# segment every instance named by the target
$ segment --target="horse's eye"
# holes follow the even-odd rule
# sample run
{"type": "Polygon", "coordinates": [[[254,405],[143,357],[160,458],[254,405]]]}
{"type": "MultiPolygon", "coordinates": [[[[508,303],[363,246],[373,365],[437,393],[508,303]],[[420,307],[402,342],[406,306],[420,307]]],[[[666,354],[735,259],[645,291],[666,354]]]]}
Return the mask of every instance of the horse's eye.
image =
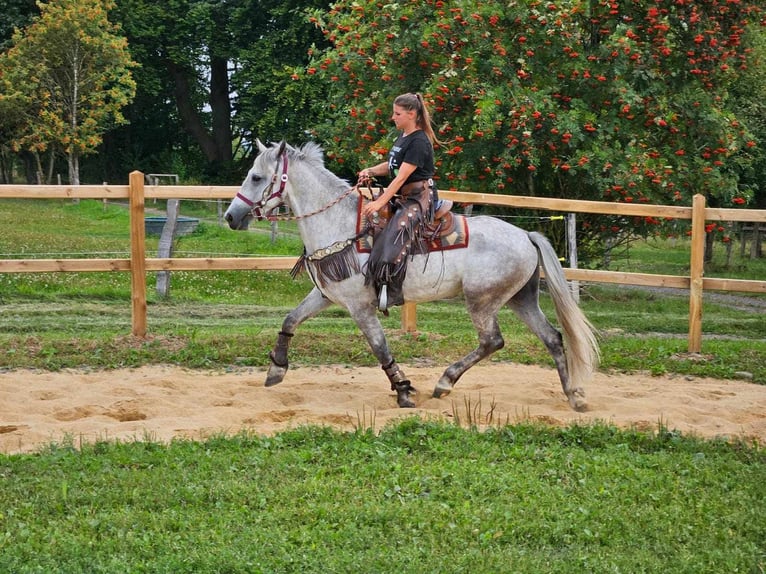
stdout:
{"type": "Polygon", "coordinates": [[[257,183],[258,182],[262,179],[260,175],[256,174],[252,174],[251,176],[251,180],[253,183],[257,183]]]}

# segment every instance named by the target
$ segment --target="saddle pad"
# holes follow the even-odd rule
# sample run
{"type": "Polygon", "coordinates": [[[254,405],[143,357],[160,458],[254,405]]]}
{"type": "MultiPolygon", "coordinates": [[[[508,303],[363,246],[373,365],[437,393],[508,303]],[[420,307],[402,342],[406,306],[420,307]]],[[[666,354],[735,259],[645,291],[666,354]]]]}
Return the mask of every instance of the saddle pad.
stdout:
{"type": "MultiPolygon", "coordinates": [[[[448,212],[445,216],[441,218],[443,229],[437,236],[433,237],[427,236],[424,241],[429,252],[440,251],[463,248],[468,246],[469,234],[466,217],[461,215],[448,212]]],[[[361,236],[356,242],[356,248],[359,253],[370,253],[372,248],[374,233],[361,236]]],[[[363,223],[360,214],[364,199],[360,198],[357,214],[357,231],[360,232],[363,228],[363,223]]]]}

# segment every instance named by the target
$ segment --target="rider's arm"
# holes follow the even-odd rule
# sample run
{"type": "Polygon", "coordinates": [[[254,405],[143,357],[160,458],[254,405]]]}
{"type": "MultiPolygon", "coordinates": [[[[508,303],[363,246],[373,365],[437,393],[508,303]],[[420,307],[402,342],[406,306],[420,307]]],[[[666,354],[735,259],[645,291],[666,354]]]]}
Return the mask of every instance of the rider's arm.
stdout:
{"type": "Polygon", "coordinates": [[[388,162],[384,161],[370,168],[366,168],[361,170],[358,174],[358,179],[368,179],[372,177],[381,176],[387,175],[389,169],[388,162]]]}
{"type": "Polygon", "coordinates": [[[397,175],[389,185],[376,200],[363,206],[362,211],[362,216],[365,217],[369,216],[383,208],[394,196],[404,184],[417,167],[416,165],[404,162],[400,167],[397,175]]]}

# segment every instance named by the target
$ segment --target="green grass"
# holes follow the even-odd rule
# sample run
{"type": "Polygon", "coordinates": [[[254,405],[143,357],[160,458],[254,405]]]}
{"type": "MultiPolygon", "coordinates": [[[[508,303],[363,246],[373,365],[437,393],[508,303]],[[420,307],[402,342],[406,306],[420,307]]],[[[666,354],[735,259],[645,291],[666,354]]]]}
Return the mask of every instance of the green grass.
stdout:
{"type": "Polygon", "coordinates": [[[481,434],[446,424],[409,419],[375,432],[365,427],[349,434],[310,426],[268,437],[249,436],[215,437],[203,442],[177,441],[164,446],[150,441],[85,445],[79,450],[56,444],[37,455],[0,456],[0,571],[17,573],[130,572],[172,573],[385,572],[414,573],[487,572],[573,573],[610,572],[678,573],[763,572],[766,567],[766,456],[755,446],[693,439],[659,427],[655,433],[621,431],[603,424],[553,429],[523,424],[491,428],[481,434]]]}
{"type": "MultiPolygon", "coordinates": [[[[49,369],[84,366],[110,368],[167,362],[197,368],[239,365],[263,366],[286,313],[299,302],[312,286],[305,275],[294,281],[283,271],[173,272],[170,301],[156,296],[154,273],[147,278],[149,338],[145,341],[130,340],[130,280],[127,273],[60,273],[0,274],[0,368],[31,367],[49,369]]],[[[707,295],[703,304],[703,356],[687,357],[688,300],[684,292],[651,291],[591,284],[582,289],[582,307],[601,334],[604,370],[620,372],[644,371],[730,378],[749,372],[755,382],[766,383],[766,314],[761,306],[749,307],[707,295]]],[[[129,221],[126,207],[94,201],[4,200],[0,206],[0,252],[6,257],[31,257],[37,254],[62,253],[79,258],[124,250],[127,258],[129,221]]],[[[417,306],[419,335],[401,334],[399,310],[383,321],[394,353],[400,362],[427,361],[447,365],[476,346],[476,336],[461,300],[417,306]]],[[[272,243],[269,223],[261,223],[253,233],[235,232],[217,225],[214,203],[181,202],[184,216],[187,203],[203,221],[196,233],[177,240],[176,255],[297,254],[302,250],[293,225],[280,223],[277,241],[272,243]]],[[[291,361],[295,364],[375,364],[366,342],[345,311],[334,307],[302,326],[292,343],[291,361]]],[[[688,256],[688,244],[653,241],[633,245],[630,258],[614,262],[625,270],[680,273],[676,266],[688,256]]],[[[492,360],[551,365],[551,360],[541,343],[507,310],[502,311],[500,319],[507,345],[492,360]]],[[[744,268],[741,275],[766,277],[766,260],[736,259],[731,272],[744,268]]],[[[553,317],[550,300],[545,294],[540,301],[548,315],[553,317]]],[[[148,238],[149,250],[156,249],[157,238],[148,238]]],[[[762,302],[764,297],[752,296],[743,301],[762,302]]]]}
{"type": "MultiPolygon", "coordinates": [[[[664,239],[655,237],[644,241],[636,241],[610,265],[610,270],[673,275],[688,275],[690,267],[690,243],[688,239],[664,239]]],[[[747,251],[744,255],[740,254],[740,244],[736,237],[729,246],[721,242],[714,243],[711,260],[705,264],[705,277],[746,279],[751,280],[766,280],[766,258],[754,259],[749,258],[749,242],[747,251]],[[727,253],[727,246],[731,251],[731,258],[727,253]]]]}

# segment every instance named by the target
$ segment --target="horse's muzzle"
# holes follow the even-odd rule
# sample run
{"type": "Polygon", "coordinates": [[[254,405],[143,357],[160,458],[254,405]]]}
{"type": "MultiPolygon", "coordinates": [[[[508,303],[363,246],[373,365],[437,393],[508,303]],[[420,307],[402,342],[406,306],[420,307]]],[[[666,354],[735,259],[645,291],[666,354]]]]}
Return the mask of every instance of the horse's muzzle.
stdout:
{"type": "Polygon", "coordinates": [[[224,217],[230,228],[234,230],[244,230],[248,229],[249,224],[251,217],[248,215],[246,215],[240,219],[235,221],[233,214],[227,213],[224,217]]]}

